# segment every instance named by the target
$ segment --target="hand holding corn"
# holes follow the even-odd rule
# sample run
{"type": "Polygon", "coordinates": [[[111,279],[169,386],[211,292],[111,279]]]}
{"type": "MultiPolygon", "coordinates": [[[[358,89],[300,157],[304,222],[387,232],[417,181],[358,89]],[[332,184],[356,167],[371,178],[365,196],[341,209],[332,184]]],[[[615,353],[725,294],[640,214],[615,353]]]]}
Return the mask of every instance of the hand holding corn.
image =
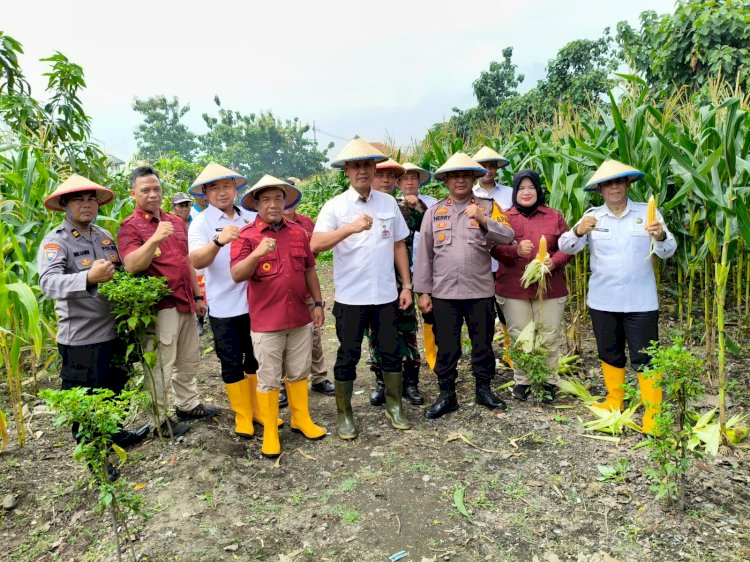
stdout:
{"type": "Polygon", "coordinates": [[[645,229],[653,239],[660,241],[663,241],[666,237],[664,230],[663,224],[657,222],[656,205],[653,195],[649,197],[647,208],[647,213],[645,229]]]}

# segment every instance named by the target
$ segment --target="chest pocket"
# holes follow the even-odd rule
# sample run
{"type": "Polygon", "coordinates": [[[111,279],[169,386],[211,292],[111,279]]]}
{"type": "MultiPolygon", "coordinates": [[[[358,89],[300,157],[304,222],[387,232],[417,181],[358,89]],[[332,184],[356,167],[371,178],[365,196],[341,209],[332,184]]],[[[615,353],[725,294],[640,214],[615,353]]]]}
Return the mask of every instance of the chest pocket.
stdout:
{"type": "Polygon", "coordinates": [[[292,263],[294,270],[299,271],[305,271],[305,264],[307,253],[303,247],[292,246],[290,249],[292,263]]]}
{"type": "Polygon", "coordinates": [[[377,227],[378,229],[378,236],[385,238],[393,238],[393,229],[395,221],[395,214],[391,213],[377,213],[378,223],[377,227]]]}
{"type": "Polygon", "coordinates": [[[279,274],[279,260],[275,251],[260,258],[255,269],[254,276],[261,278],[270,277],[279,274]]]}
{"type": "Polygon", "coordinates": [[[434,247],[450,245],[452,240],[452,225],[448,217],[433,221],[433,243],[434,247]]]}

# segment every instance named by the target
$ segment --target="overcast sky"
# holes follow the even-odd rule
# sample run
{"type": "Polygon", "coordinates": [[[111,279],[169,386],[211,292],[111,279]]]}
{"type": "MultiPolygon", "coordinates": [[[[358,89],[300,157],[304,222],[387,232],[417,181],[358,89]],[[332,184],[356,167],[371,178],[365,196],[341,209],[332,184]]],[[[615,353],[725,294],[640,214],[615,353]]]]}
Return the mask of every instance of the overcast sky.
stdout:
{"type": "Polygon", "coordinates": [[[524,90],[544,76],[545,64],[569,41],[579,38],[599,38],[607,25],[614,31],[618,21],[626,20],[637,28],[639,13],[650,8],[660,13],[673,12],[674,0],[561,0],[417,2],[384,0],[376,3],[354,0],[245,2],[222,0],[209,2],[161,0],[116,2],[81,0],[7,0],[2,9],[1,30],[22,43],[26,53],[21,62],[36,97],[43,97],[45,66],[37,60],[58,50],[83,67],[88,86],[83,96],[85,110],[93,117],[93,134],[111,154],[128,160],[137,147],[132,132],[141,120],[131,108],[133,99],[158,95],[175,96],[192,106],[184,121],[197,133],[204,130],[201,113],[215,114],[214,95],[219,95],[223,107],[247,113],[269,110],[283,119],[296,117],[316,126],[320,144],[357,134],[372,141],[390,137],[402,145],[423,137],[429,126],[450,116],[452,106],[464,109],[474,105],[472,83],[508,45],[514,48],[513,60],[525,75],[524,90]]]}

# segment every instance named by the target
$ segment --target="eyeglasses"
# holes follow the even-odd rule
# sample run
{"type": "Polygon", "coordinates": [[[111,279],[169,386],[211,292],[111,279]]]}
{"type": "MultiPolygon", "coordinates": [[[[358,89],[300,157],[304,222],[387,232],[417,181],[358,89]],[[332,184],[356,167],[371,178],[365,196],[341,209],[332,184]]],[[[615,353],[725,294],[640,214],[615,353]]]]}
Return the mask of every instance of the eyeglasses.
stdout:
{"type": "Polygon", "coordinates": [[[189,202],[181,202],[179,203],[175,203],[174,206],[177,207],[182,208],[186,208],[191,206],[191,203],[189,202]]]}

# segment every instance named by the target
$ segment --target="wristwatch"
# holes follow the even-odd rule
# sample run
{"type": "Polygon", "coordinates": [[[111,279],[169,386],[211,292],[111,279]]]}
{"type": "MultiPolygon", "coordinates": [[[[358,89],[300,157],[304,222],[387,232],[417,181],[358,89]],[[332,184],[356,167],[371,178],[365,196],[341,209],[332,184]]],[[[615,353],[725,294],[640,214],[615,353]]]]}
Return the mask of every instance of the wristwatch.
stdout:
{"type": "Polygon", "coordinates": [[[194,297],[194,301],[204,301],[204,296],[202,295],[195,295],[194,297]]]}
{"type": "Polygon", "coordinates": [[[410,283],[408,284],[402,284],[402,288],[405,289],[411,290],[413,289],[413,285],[410,283]]]}
{"type": "Polygon", "coordinates": [[[324,308],[325,306],[325,301],[314,301],[314,307],[324,308]]]}
{"type": "Polygon", "coordinates": [[[212,238],[212,242],[218,247],[221,248],[225,246],[226,245],[218,241],[219,235],[217,234],[212,238]]]}

